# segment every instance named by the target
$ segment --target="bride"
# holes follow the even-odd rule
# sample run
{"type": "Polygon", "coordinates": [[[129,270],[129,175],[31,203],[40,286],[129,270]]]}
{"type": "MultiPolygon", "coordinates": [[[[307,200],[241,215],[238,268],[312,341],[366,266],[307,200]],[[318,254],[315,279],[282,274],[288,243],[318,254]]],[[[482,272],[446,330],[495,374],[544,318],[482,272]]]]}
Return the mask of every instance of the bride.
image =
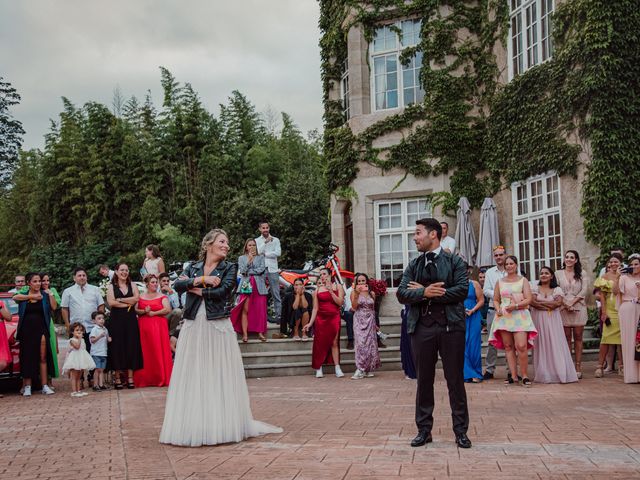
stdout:
{"type": "Polygon", "coordinates": [[[254,420],[252,416],[242,360],[235,331],[229,318],[231,299],[236,283],[237,266],[225,261],[229,248],[227,235],[223,230],[213,229],[202,240],[199,262],[192,264],[185,273],[188,278],[176,281],[174,288],[179,292],[187,292],[184,320],[177,346],[174,365],[166,400],[165,416],[160,436],[161,443],[183,446],[197,446],[236,442],[251,437],[271,433],[281,433],[282,429],[254,420]]]}

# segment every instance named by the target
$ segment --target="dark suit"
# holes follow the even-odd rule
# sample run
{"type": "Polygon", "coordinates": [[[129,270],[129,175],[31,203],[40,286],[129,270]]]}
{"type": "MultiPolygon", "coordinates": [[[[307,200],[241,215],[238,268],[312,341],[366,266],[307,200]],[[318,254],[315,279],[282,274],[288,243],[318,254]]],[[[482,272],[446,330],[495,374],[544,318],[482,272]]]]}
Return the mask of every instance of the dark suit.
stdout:
{"type": "Polygon", "coordinates": [[[418,430],[431,432],[433,426],[434,388],[435,369],[439,353],[442,359],[443,369],[449,393],[454,433],[458,434],[467,433],[469,420],[463,374],[465,343],[465,319],[464,300],[467,296],[468,286],[467,265],[460,257],[440,250],[439,254],[427,264],[424,254],[410,262],[404,272],[402,281],[397,292],[398,299],[401,303],[409,305],[408,324],[417,376],[416,411],[415,417],[418,430]],[[417,282],[425,286],[435,282],[444,282],[445,296],[430,299],[424,298],[424,289],[411,290],[407,288],[410,281],[417,282]]]}

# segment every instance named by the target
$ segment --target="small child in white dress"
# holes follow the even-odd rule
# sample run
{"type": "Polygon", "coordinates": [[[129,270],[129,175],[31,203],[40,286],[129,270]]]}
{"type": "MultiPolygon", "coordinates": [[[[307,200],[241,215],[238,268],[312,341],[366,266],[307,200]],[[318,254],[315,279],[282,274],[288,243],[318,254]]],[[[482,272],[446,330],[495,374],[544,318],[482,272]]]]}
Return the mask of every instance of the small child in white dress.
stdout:
{"type": "Polygon", "coordinates": [[[70,329],[72,333],[72,337],[69,341],[69,350],[65,361],[62,370],[63,375],[70,371],[72,383],[72,397],[82,397],[88,395],[88,393],[82,392],[80,386],[81,382],[80,378],[83,370],[90,370],[95,369],[96,365],[90,354],[87,351],[83,336],[85,332],[84,326],[77,322],[71,325],[70,329]]]}

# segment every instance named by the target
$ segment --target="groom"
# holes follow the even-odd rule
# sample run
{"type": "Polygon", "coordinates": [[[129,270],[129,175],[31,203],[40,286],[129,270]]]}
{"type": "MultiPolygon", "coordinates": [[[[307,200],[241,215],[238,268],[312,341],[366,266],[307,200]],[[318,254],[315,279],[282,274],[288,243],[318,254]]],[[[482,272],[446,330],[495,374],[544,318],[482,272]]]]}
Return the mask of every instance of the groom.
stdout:
{"type": "Polygon", "coordinates": [[[465,315],[464,302],[468,289],[467,265],[459,256],[446,252],[441,246],[442,226],[435,218],[425,218],[417,221],[413,239],[419,252],[424,253],[411,261],[405,270],[396,295],[401,304],[410,305],[407,322],[407,330],[411,337],[411,343],[417,375],[416,411],[415,416],[418,433],[411,443],[414,448],[432,441],[431,431],[433,424],[435,367],[440,353],[448,389],[456,444],[461,448],[471,448],[471,442],[467,436],[469,420],[463,374],[465,343],[465,315]]]}

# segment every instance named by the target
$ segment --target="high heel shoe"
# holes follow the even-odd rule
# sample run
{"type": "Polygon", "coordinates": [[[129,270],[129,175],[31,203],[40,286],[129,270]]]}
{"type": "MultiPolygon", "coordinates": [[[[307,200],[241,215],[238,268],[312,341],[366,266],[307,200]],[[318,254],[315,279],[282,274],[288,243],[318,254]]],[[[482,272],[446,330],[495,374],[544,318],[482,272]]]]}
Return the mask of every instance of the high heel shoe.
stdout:
{"type": "Polygon", "coordinates": [[[242,342],[245,343],[249,342],[248,341],[248,337],[247,336],[243,336],[242,338],[242,342]]]}
{"type": "Polygon", "coordinates": [[[576,367],[575,368],[577,376],[577,377],[579,380],[583,378],[582,377],[581,364],[580,363],[576,363],[576,367]]]}
{"type": "Polygon", "coordinates": [[[130,389],[134,389],[135,387],[134,381],[133,378],[129,378],[127,382],[127,388],[130,389]]]}
{"type": "Polygon", "coordinates": [[[259,333],[258,336],[260,340],[260,341],[265,342],[267,341],[267,339],[263,334],[259,333]]]}

